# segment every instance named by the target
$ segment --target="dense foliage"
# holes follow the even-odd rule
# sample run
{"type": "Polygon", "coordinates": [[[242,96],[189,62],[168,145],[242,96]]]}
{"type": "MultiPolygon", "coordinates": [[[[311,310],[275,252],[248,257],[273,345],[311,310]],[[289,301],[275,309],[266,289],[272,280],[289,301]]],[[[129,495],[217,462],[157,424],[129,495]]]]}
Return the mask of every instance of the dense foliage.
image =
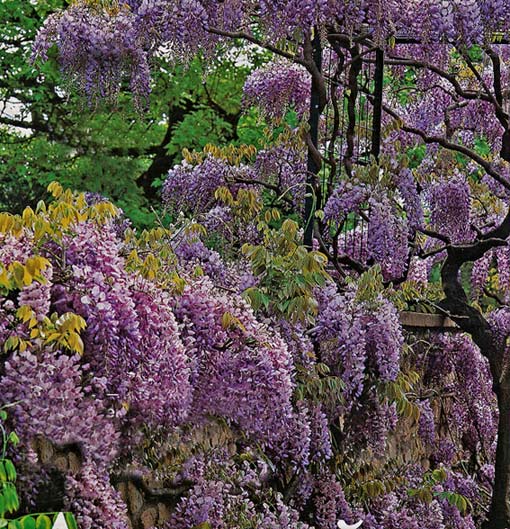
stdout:
{"type": "MultiPolygon", "coordinates": [[[[299,246],[297,225],[288,219],[276,232],[260,217],[256,230],[262,243],[247,250],[253,265],[251,296],[272,299],[285,280],[290,282],[281,301],[255,314],[241,295],[246,278],[226,268],[233,266],[202,244],[195,221],[136,235],[116,217],[117,210],[107,202],[90,203],[85,195],[75,195],[52,184],[55,199],[48,207],[41,203],[36,211],[27,208],[21,217],[2,214],[2,340],[7,357],[1,380],[3,401],[13,403],[12,420],[19,432],[25,501],[33,504],[51,479],[51,461],[43,465],[36,441],[40,434],[57,446],[77,444],[82,463],[78,472],[65,475],[65,502],[76,513],[80,527],[126,527],[126,508],[107,477],[134,470],[146,476],[154,472],[164,483],[187,484],[168,526],[190,528],[206,522],[212,527],[335,527],[337,520],[364,518],[368,527],[383,523],[388,527],[403,513],[418,520],[420,509],[431,509],[445,527],[469,527],[470,521],[459,514],[476,501],[475,485],[453,469],[433,475],[435,499],[427,507],[406,491],[412,484],[421,495],[428,488],[415,464],[407,465],[405,480],[383,465],[387,444],[400,419],[414,421],[423,443],[443,463],[449,465],[456,449],[435,429],[430,399],[419,405],[408,400],[406,393],[421,378],[438,377],[432,386],[439,393],[446,378],[466,385],[471,377],[488,381],[486,367],[476,348],[464,341],[447,341],[451,360],[440,374],[430,351],[419,361],[424,373],[400,372],[403,337],[394,305],[380,290],[383,277],[370,275],[341,294],[324,270],[324,257],[299,246]],[[302,314],[317,313],[313,342],[304,336],[302,314]],[[271,251],[274,270],[262,273],[256,254],[271,251]],[[369,453],[374,462],[382,458],[364,478],[355,478],[369,453]],[[455,354],[463,355],[463,364],[473,366],[465,374],[455,372],[455,354]],[[363,505],[371,505],[370,517],[363,513],[363,505]],[[290,253],[295,256],[291,263],[281,259],[290,253]],[[418,406],[424,410],[418,423],[418,406]]],[[[477,447],[476,428],[494,438],[491,389],[481,389],[480,414],[469,418],[471,401],[456,404],[455,440],[470,432],[477,447]]]]}
{"type": "Polygon", "coordinates": [[[161,189],[164,214],[155,218],[155,227],[140,232],[103,195],[75,193],[52,182],[50,200],[16,214],[0,213],[0,338],[4,353],[0,376],[2,404],[13,403],[10,421],[20,438],[23,502],[35,506],[59,474],[62,499],[84,528],[156,525],[134,519],[130,499],[121,490],[164,491],[166,515],[157,525],[180,529],[335,528],[340,519],[370,528],[503,529],[510,527],[510,375],[508,368],[510,191],[509,20],[506,2],[488,0],[408,2],[353,1],[106,1],[82,0],[50,15],[36,36],[32,59],[46,71],[55,57],[69,87],[84,93],[89,105],[125,103],[127,90],[140,114],[133,123],[135,142],[146,110],[162,104],[158,83],[168,75],[162,66],[172,61],[177,93],[183,85],[224,117],[205,84],[195,93],[198,72],[220,69],[215,58],[241,52],[244,86],[228,103],[260,121],[240,136],[208,135],[194,128],[173,147],[190,147],[172,158],[161,189]],[[456,324],[425,331],[402,329],[402,311],[442,314],[456,324]],[[62,471],[43,451],[44,442],[79,461],[62,471]],[[275,56],[263,65],[253,52],[253,44],[275,56]]]}

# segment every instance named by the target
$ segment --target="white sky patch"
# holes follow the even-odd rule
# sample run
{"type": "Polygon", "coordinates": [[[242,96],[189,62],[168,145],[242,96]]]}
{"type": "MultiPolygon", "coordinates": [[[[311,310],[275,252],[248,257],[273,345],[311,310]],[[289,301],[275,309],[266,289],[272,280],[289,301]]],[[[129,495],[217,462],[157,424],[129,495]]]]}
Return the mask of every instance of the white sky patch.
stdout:
{"type": "MultiPolygon", "coordinates": [[[[0,103],[0,116],[13,120],[22,121],[29,123],[31,122],[31,118],[27,114],[25,105],[20,101],[15,98],[10,98],[6,101],[0,103]]],[[[33,133],[29,129],[7,125],[0,125],[21,136],[29,136],[33,133]]]]}

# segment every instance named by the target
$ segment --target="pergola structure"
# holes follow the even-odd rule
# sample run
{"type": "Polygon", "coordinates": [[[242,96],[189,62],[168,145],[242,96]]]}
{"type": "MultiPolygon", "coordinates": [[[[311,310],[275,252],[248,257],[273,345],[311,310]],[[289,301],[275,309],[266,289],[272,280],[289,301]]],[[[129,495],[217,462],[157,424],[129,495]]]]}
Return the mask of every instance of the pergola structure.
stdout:
{"type": "MultiPolygon", "coordinates": [[[[321,40],[321,34],[317,30],[312,42],[314,59],[317,70],[321,72],[328,85],[329,95],[328,102],[321,100],[320,90],[313,78],[312,83],[309,124],[311,144],[309,147],[307,188],[315,190],[315,196],[308,196],[304,216],[306,223],[305,244],[310,246],[313,238],[312,222],[309,222],[315,211],[324,205],[322,200],[328,185],[331,187],[339,172],[344,169],[347,177],[352,177],[352,170],[355,165],[365,165],[378,160],[381,152],[384,77],[385,65],[389,64],[386,51],[374,43],[369,32],[361,33],[355,37],[343,34],[337,34],[329,27],[327,35],[330,55],[327,64],[321,40]],[[332,132],[325,145],[319,145],[319,134],[320,118],[325,114],[326,122],[330,113],[333,114],[332,132]],[[318,155],[319,152],[330,166],[328,178],[318,155]],[[346,87],[342,95],[344,102],[338,101],[335,92],[339,87],[346,87]],[[333,66],[331,60],[334,52],[339,62],[333,66]],[[341,168],[335,161],[335,157],[341,161],[341,168]],[[345,56],[350,54],[350,61],[345,56]],[[365,118],[365,124],[360,123],[365,118]],[[322,170],[323,176],[318,175],[322,170]]],[[[392,40],[392,45],[420,45],[420,39],[409,35],[397,35],[392,40]]],[[[505,161],[510,161],[510,130],[504,134],[501,156],[505,161]]],[[[510,40],[501,33],[494,33],[492,44],[503,45],[510,45],[510,40]]],[[[504,91],[496,95],[503,108],[505,104],[504,91]]]]}
{"type": "MultiPolygon", "coordinates": [[[[391,56],[391,48],[384,48],[376,45],[368,31],[355,36],[336,34],[332,28],[328,28],[327,36],[328,48],[323,47],[324,39],[317,30],[312,42],[314,61],[326,82],[328,95],[327,101],[321,100],[320,88],[313,77],[309,120],[311,145],[309,145],[307,187],[314,192],[307,192],[304,216],[306,228],[304,242],[310,248],[313,243],[315,210],[324,208],[325,200],[340,178],[352,178],[357,166],[365,166],[378,162],[381,150],[384,104],[383,99],[385,72],[386,65],[395,65],[395,60],[391,56]],[[321,118],[326,129],[326,139],[321,146],[319,142],[321,118]]],[[[400,320],[407,330],[433,329],[448,332],[460,332],[459,328],[447,315],[412,312],[402,312],[400,320]]],[[[495,96],[508,123],[509,115],[506,92],[496,85],[495,96]]],[[[392,45],[420,45],[421,39],[409,35],[397,35],[392,40],[392,45]]],[[[508,127],[502,138],[501,158],[510,162],[510,133],[508,127]]],[[[500,33],[495,33],[491,42],[496,45],[509,45],[510,40],[500,33]]],[[[501,74],[499,59],[491,54],[490,49],[484,53],[501,74]]],[[[361,230],[369,215],[368,211],[358,219],[361,230]]],[[[419,61],[411,61],[406,65],[421,67],[419,61]]],[[[476,93],[469,93],[471,99],[477,99],[476,93]]],[[[360,237],[356,244],[364,244],[360,237]]]]}

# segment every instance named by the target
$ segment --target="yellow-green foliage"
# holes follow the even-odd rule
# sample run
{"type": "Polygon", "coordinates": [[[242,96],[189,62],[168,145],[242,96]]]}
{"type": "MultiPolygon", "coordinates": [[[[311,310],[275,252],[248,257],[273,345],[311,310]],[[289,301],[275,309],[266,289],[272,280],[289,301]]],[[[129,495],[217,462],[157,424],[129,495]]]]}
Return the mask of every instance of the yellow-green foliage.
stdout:
{"type": "MultiPolygon", "coordinates": [[[[28,207],[19,215],[0,213],[0,241],[8,237],[13,237],[24,241],[30,247],[32,255],[22,262],[16,260],[8,264],[0,263],[0,293],[6,295],[11,291],[21,290],[35,282],[45,285],[46,279],[44,273],[50,266],[49,260],[39,253],[39,248],[46,242],[52,241],[59,247],[63,247],[63,235],[72,235],[72,228],[77,224],[88,221],[101,225],[109,221],[118,214],[117,208],[107,201],[88,206],[84,194],[78,194],[62,188],[58,183],[54,182],[47,187],[54,200],[48,205],[41,201],[34,210],[28,207]]],[[[83,354],[83,344],[80,334],[86,327],[84,319],[72,312],[61,315],[53,314],[49,317],[38,318],[31,307],[24,305],[17,308],[16,318],[28,328],[29,338],[12,334],[4,343],[4,351],[18,350],[23,351],[30,347],[53,347],[66,349],[74,353],[83,354]]]]}
{"type": "Polygon", "coordinates": [[[182,150],[184,159],[193,164],[198,164],[204,161],[207,156],[211,156],[225,161],[232,165],[237,166],[244,162],[252,160],[258,151],[254,145],[239,145],[241,146],[230,145],[222,147],[210,144],[209,144],[204,147],[203,152],[192,152],[187,149],[182,150]]]}
{"type": "Polygon", "coordinates": [[[301,244],[299,231],[297,223],[287,218],[282,224],[280,228],[272,228],[262,222],[258,225],[263,228],[264,237],[261,245],[244,244],[241,251],[250,260],[253,272],[259,279],[259,286],[247,289],[244,294],[256,311],[262,308],[278,313],[294,321],[304,321],[313,322],[318,309],[317,304],[313,291],[315,287],[323,285],[329,277],[326,270],[327,258],[324,254],[316,251],[311,251],[301,244]]]}

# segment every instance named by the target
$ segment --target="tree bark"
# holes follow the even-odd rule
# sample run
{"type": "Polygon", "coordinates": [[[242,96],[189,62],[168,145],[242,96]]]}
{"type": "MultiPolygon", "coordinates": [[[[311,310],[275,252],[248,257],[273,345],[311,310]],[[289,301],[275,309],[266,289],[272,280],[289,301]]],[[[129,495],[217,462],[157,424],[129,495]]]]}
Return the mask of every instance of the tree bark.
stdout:
{"type": "Polygon", "coordinates": [[[489,363],[493,386],[497,399],[499,415],[498,434],[493,491],[488,519],[483,525],[483,529],[510,529],[510,381],[505,360],[505,344],[498,344],[490,325],[481,312],[470,304],[460,280],[460,270],[463,263],[475,261],[488,250],[487,246],[500,244],[499,235],[506,238],[509,225],[506,218],[501,225],[493,230],[491,234],[498,237],[484,239],[475,244],[462,247],[448,247],[448,255],[441,270],[442,286],[445,298],[442,303],[452,318],[462,330],[469,334],[489,363]]]}
{"type": "Polygon", "coordinates": [[[499,386],[496,391],[498,402],[499,414],[498,435],[495,468],[495,475],[494,486],[489,517],[483,528],[486,529],[510,529],[510,380],[499,386]]]}
{"type": "MultiPolygon", "coordinates": [[[[320,170],[320,163],[316,158],[316,154],[315,150],[318,150],[319,122],[324,106],[321,100],[321,88],[318,81],[317,75],[312,75],[309,124],[311,130],[309,131],[311,144],[308,154],[306,188],[304,216],[304,245],[311,249],[313,245],[314,217],[316,208],[317,194],[317,176],[320,170]]],[[[312,43],[312,60],[315,67],[312,70],[320,75],[322,67],[322,50],[319,32],[316,30],[312,43]]]]}

